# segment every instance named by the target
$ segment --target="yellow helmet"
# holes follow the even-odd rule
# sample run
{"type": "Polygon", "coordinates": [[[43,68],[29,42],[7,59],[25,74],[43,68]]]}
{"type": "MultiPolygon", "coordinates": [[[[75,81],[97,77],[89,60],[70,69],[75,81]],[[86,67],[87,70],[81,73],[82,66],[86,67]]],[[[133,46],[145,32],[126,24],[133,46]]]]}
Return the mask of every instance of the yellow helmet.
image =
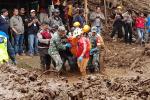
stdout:
{"type": "Polygon", "coordinates": [[[85,33],[90,31],[90,26],[88,25],[84,25],[83,30],[84,34],[85,33]]]}
{"type": "Polygon", "coordinates": [[[74,22],[73,26],[75,27],[79,27],[80,25],[80,23],[78,22],[74,22]]]}

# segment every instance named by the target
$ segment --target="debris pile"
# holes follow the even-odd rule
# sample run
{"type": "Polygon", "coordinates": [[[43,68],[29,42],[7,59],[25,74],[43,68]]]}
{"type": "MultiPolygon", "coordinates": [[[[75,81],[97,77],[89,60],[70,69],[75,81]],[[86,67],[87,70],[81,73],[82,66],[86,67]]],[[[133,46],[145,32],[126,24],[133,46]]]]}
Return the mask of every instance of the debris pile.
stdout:
{"type": "Polygon", "coordinates": [[[150,98],[150,87],[149,89],[150,83],[150,79],[140,79],[142,78],[138,76],[134,77],[125,77],[115,78],[111,80],[103,76],[97,75],[93,76],[92,74],[91,76],[89,76],[83,81],[76,84],[73,87],[69,93],[72,98],[71,100],[81,100],[79,99],[88,100],[149,100],[150,98]]]}
{"type": "Polygon", "coordinates": [[[66,85],[62,81],[55,79],[56,80],[51,79],[47,80],[38,79],[38,76],[36,72],[30,72],[26,70],[21,68],[17,68],[16,66],[10,65],[4,65],[0,66],[0,100],[15,100],[13,99],[21,100],[30,100],[28,99],[35,100],[51,100],[59,96],[60,90],[64,88],[62,87],[66,85]]]}

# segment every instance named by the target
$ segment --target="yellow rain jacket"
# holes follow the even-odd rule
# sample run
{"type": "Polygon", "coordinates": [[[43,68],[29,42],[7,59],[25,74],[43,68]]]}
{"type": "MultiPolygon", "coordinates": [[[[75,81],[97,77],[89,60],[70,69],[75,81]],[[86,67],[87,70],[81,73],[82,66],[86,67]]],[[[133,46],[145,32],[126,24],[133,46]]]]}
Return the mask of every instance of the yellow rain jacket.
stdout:
{"type": "Polygon", "coordinates": [[[0,64],[5,64],[3,63],[8,62],[9,58],[7,50],[7,39],[6,35],[3,35],[3,32],[0,32],[0,64]],[[2,33],[2,34],[1,35],[1,33],[2,33]]]}

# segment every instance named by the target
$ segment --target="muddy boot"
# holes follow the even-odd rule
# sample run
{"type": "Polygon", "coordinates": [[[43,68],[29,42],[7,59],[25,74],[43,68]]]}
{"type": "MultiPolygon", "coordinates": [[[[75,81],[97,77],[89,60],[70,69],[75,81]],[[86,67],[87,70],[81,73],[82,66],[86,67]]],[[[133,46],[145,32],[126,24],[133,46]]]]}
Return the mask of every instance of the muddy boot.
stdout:
{"type": "Polygon", "coordinates": [[[84,71],[82,72],[81,73],[82,76],[86,76],[86,71],[84,71]]]}

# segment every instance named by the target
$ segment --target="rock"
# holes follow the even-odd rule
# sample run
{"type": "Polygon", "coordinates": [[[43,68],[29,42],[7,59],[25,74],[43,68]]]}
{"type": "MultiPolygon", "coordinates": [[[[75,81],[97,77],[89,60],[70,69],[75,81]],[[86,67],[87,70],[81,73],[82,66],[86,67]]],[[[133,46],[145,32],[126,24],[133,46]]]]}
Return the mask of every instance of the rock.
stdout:
{"type": "Polygon", "coordinates": [[[24,93],[28,93],[29,91],[28,87],[23,87],[19,89],[19,92],[24,93]]]}
{"type": "Polygon", "coordinates": [[[33,73],[32,72],[30,76],[29,74],[29,80],[32,81],[36,81],[38,76],[37,74],[33,73]]]}

